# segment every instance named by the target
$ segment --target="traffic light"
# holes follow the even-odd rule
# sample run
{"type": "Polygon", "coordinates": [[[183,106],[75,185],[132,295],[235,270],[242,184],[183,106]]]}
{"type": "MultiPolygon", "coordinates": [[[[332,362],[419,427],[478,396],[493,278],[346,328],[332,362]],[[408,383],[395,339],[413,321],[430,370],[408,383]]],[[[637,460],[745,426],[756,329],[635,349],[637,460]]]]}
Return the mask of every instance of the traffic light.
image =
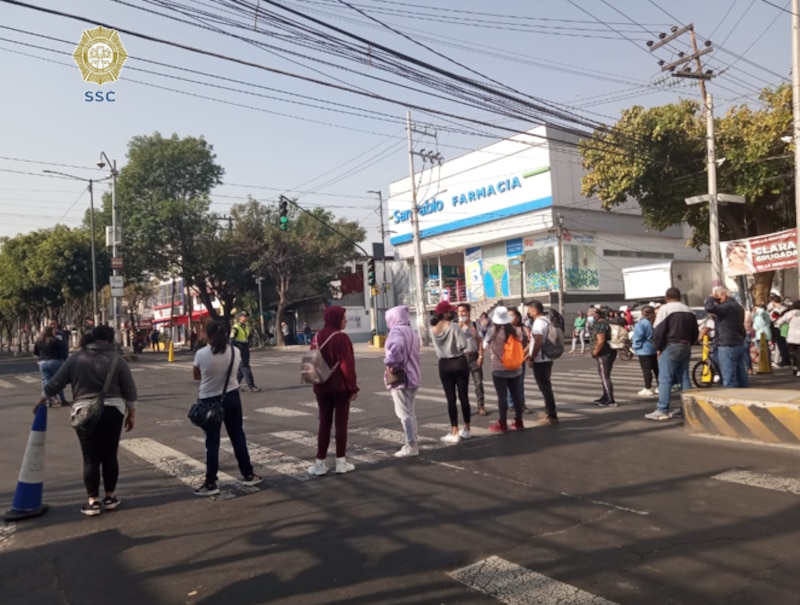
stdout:
{"type": "Polygon", "coordinates": [[[279,226],[280,230],[284,231],[288,230],[288,224],[289,220],[288,215],[288,200],[281,198],[279,207],[280,211],[279,226]]]}
{"type": "Polygon", "coordinates": [[[374,287],[376,284],[375,261],[374,258],[370,257],[367,261],[367,271],[368,283],[370,287],[374,287]]]}

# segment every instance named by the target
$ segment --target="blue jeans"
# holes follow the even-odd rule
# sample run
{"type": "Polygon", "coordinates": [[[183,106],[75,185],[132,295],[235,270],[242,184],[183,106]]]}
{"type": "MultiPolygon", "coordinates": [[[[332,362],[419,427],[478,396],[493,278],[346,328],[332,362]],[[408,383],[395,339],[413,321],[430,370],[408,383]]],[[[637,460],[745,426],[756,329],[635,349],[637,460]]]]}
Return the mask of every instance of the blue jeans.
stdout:
{"type": "Polygon", "coordinates": [[[723,387],[749,387],[749,379],[747,371],[747,360],[749,357],[749,344],[744,344],[729,346],[719,346],[718,350],[719,364],[723,387]]]}
{"type": "MultiPolygon", "coordinates": [[[[243,430],[243,418],[241,400],[238,390],[227,391],[223,399],[222,405],[224,412],[224,425],[230,439],[239,468],[243,478],[248,479],[253,473],[253,469],[249,455],[245,434],[243,430]]],[[[206,484],[216,484],[219,465],[219,451],[221,436],[221,427],[216,427],[206,432],[206,484]]]]}
{"type": "Polygon", "coordinates": [[[682,389],[687,390],[692,388],[689,376],[689,366],[691,358],[691,344],[669,343],[661,353],[658,363],[659,371],[659,396],[657,409],[664,413],[669,413],[671,389],[673,384],[681,384],[682,389]]]}
{"type": "Polygon", "coordinates": [[[507,421],[509,402],[509,394],[514,407],[515,419],[521,422],[524,403],[524,368],[523,371],[519,376],[513,377],[503,377],[493,374],[492,376],[498,400],[499,419],[501,423],[507,421]]]}
{"type": "MultiPolygon", "coordinates": [[[[63,360],[59,359],[49,359],[47,360],[40,360],[38,364],[41,374],[42,387],[44,388],[45,384],[51,380],[63,363],[63,360]]],[[[63,390],[58,393],[58,396],[62,404],[67,404],[63,390]]]]}

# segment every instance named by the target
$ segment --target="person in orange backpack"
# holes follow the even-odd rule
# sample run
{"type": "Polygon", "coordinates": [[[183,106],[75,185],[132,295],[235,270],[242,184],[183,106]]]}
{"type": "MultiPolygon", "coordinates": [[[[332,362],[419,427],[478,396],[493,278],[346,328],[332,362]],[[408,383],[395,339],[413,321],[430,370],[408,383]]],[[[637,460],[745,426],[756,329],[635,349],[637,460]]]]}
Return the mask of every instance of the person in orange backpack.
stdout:
{"type": "Polygon", "coordinates": [[[511,430],[524,430],[522,418],[524,407],[524,351],[520,359],[515,353],[522,349],[523,333],[521,327],[515,328],[512,324],[512,317],[506,307],[497,306],[491,316],[492,326],[484,339],[484,348],[491,351],[491,365],[492,377],[498,400],[499,420],[488,427],[491,432],[507,432],[509,428],[507,421],[509,393],[514,406],[515,418],[511,425],[511,430]]]}

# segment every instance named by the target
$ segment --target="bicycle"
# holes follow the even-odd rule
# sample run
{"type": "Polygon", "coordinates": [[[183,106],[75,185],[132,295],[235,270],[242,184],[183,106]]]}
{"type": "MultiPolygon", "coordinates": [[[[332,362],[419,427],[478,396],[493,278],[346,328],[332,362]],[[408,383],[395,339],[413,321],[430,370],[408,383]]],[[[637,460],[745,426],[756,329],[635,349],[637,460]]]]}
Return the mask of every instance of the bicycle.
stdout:
{"type": "Polygon", "coordinates": [[[708,388],[721,381],[721,373],[718,366],[714,361],[710,354],[706,359],[702,359],[695,364],[692,369],[691,375],[693,383],[699,388],[708,388]]]}

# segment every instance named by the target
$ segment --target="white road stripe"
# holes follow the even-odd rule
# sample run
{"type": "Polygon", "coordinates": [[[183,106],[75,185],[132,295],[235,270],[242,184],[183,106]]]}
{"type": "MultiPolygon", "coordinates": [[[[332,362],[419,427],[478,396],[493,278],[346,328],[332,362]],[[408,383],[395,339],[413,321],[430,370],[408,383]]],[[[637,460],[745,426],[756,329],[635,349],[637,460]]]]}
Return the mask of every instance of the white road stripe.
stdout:
{"type": "Polygon", "coordinates": [[[14,385],[4,380],[0,379],[0,388],[12,388],[15,386],[14,385]]]}
{"type": "Polygon", "coordinates": [[[266,408],[260,408],[253,410],[256,412],[282,417],[289,417],[310,416],[311,413],[304,411],[281,407],[270,407],[266,408]]]}
{"type": "MultiPolygon", "coordinates": [[[[405,433],[395,430],[378,427],[373,428],[355,427],[349,427],[348,431],[352,433],[381,440],[390,442],[401,445],[406,442],[405,433]]],[[[440,440],[418,435],[418,440],[420,445],[424,445],[426,449],[438,449],[442,447],[446,447],[452,444],[440,442],[440,440]]]]}
{"type": "MultiPolygon", "coordinates": [[[[143,459],[165,474],[172,476],[190,487],[197,487],[203,483],[205,479],[206,467],[204,463],[149,438],[133,438],[120,440],[120,447],[143,459]]],[[[218,472],[219,486],[221,490],[220,498],[225,499],[237,497],[229,491],[222,489],[222,484],[227,484],[227,487],[233,487],[239,482],[234,477],[223,472],[218,472]]],[[[254,491],[258,489],[239,486],[243,490],[254,491]]]]}
{"type": "MultiPolygon", "coordinates": [[[[318,410],[318,405],[316,401],[312,402],[302,402],[297,404],[297,405],[305,407],[313,408],[314,410],[318,410]]],[[[362,409],[351,405],[350,409],[350,413],[362,413],[365,411],[362,409]]]]}
{"type": "Polygon", "coordinates": [[[796,495],[800,495],[800,480],[743,470],[730,470],[713,476],[712,479],[771,490],[791,493],[796,495]]]}
{"type": "Polygon", "coordinates": [[[568,584],[563,583],[515,564],[496,556],[492,556],[474,564],[449,572],[448,576],[471,588],[498,600],[507,605],[547,605],[557,603],[561,605],[618,605],[613,602],[587,592],[568,584]]]}
{"type": "MultiPolygon", "coordinates": [[[[258,473],[261,468],[267,468],[279,474],[284,475],[299,481],[305,481],[313,477],[306,471],[311,464],[306,461],[273,449],[250,442],[248,442],[248,449],[252,463],[258,473]]],[[[228,438],[223,438],[221,442],[221,450],[230,455],[234,455],[233,449],[228,438]]],[[[195,437],[196,440],[203,441],[203,437],[195,437]]]]}
{"type": "Polygon", "coordinates": [[[11,523],[2,522],[0,525],[0,551],[10,548],[14,543],[14,536],[16,529],[16,523],[11,522],[11,523]]]}
{"type": "MultiPolygon", "coordinates": [[[[373,464],[390,456],[387,452],[385,452],[364,446],[348,443],[347,452],[347,459],[351,458],[369,464],[373,464]]],[[[305,431],[283,431],[272,433],[274,436],[284,440],[293,442],[316,450],[317,446],[317,436],[311,432],[305,431]]],[[[335,452],[335,442],[332,439],[328,453],[335,452]]]]}
{"type": "MultiPolygon", "coordinates": [[[[427,423],[421,426],[423,427],[439,431],[443,434],[451,432],[451,425],[444,423],[427,423]]],[[[480,437],[494,435],[487,429],[479,427],[471,426],[470,432],[473,437],[480,437]]]]}
{"type": "Polygon", "coordinates": [[[41,377],[36,375],[26,374],[19,374],[14,376],[16,379],[29,384],[41,384],[41,377]]]}

